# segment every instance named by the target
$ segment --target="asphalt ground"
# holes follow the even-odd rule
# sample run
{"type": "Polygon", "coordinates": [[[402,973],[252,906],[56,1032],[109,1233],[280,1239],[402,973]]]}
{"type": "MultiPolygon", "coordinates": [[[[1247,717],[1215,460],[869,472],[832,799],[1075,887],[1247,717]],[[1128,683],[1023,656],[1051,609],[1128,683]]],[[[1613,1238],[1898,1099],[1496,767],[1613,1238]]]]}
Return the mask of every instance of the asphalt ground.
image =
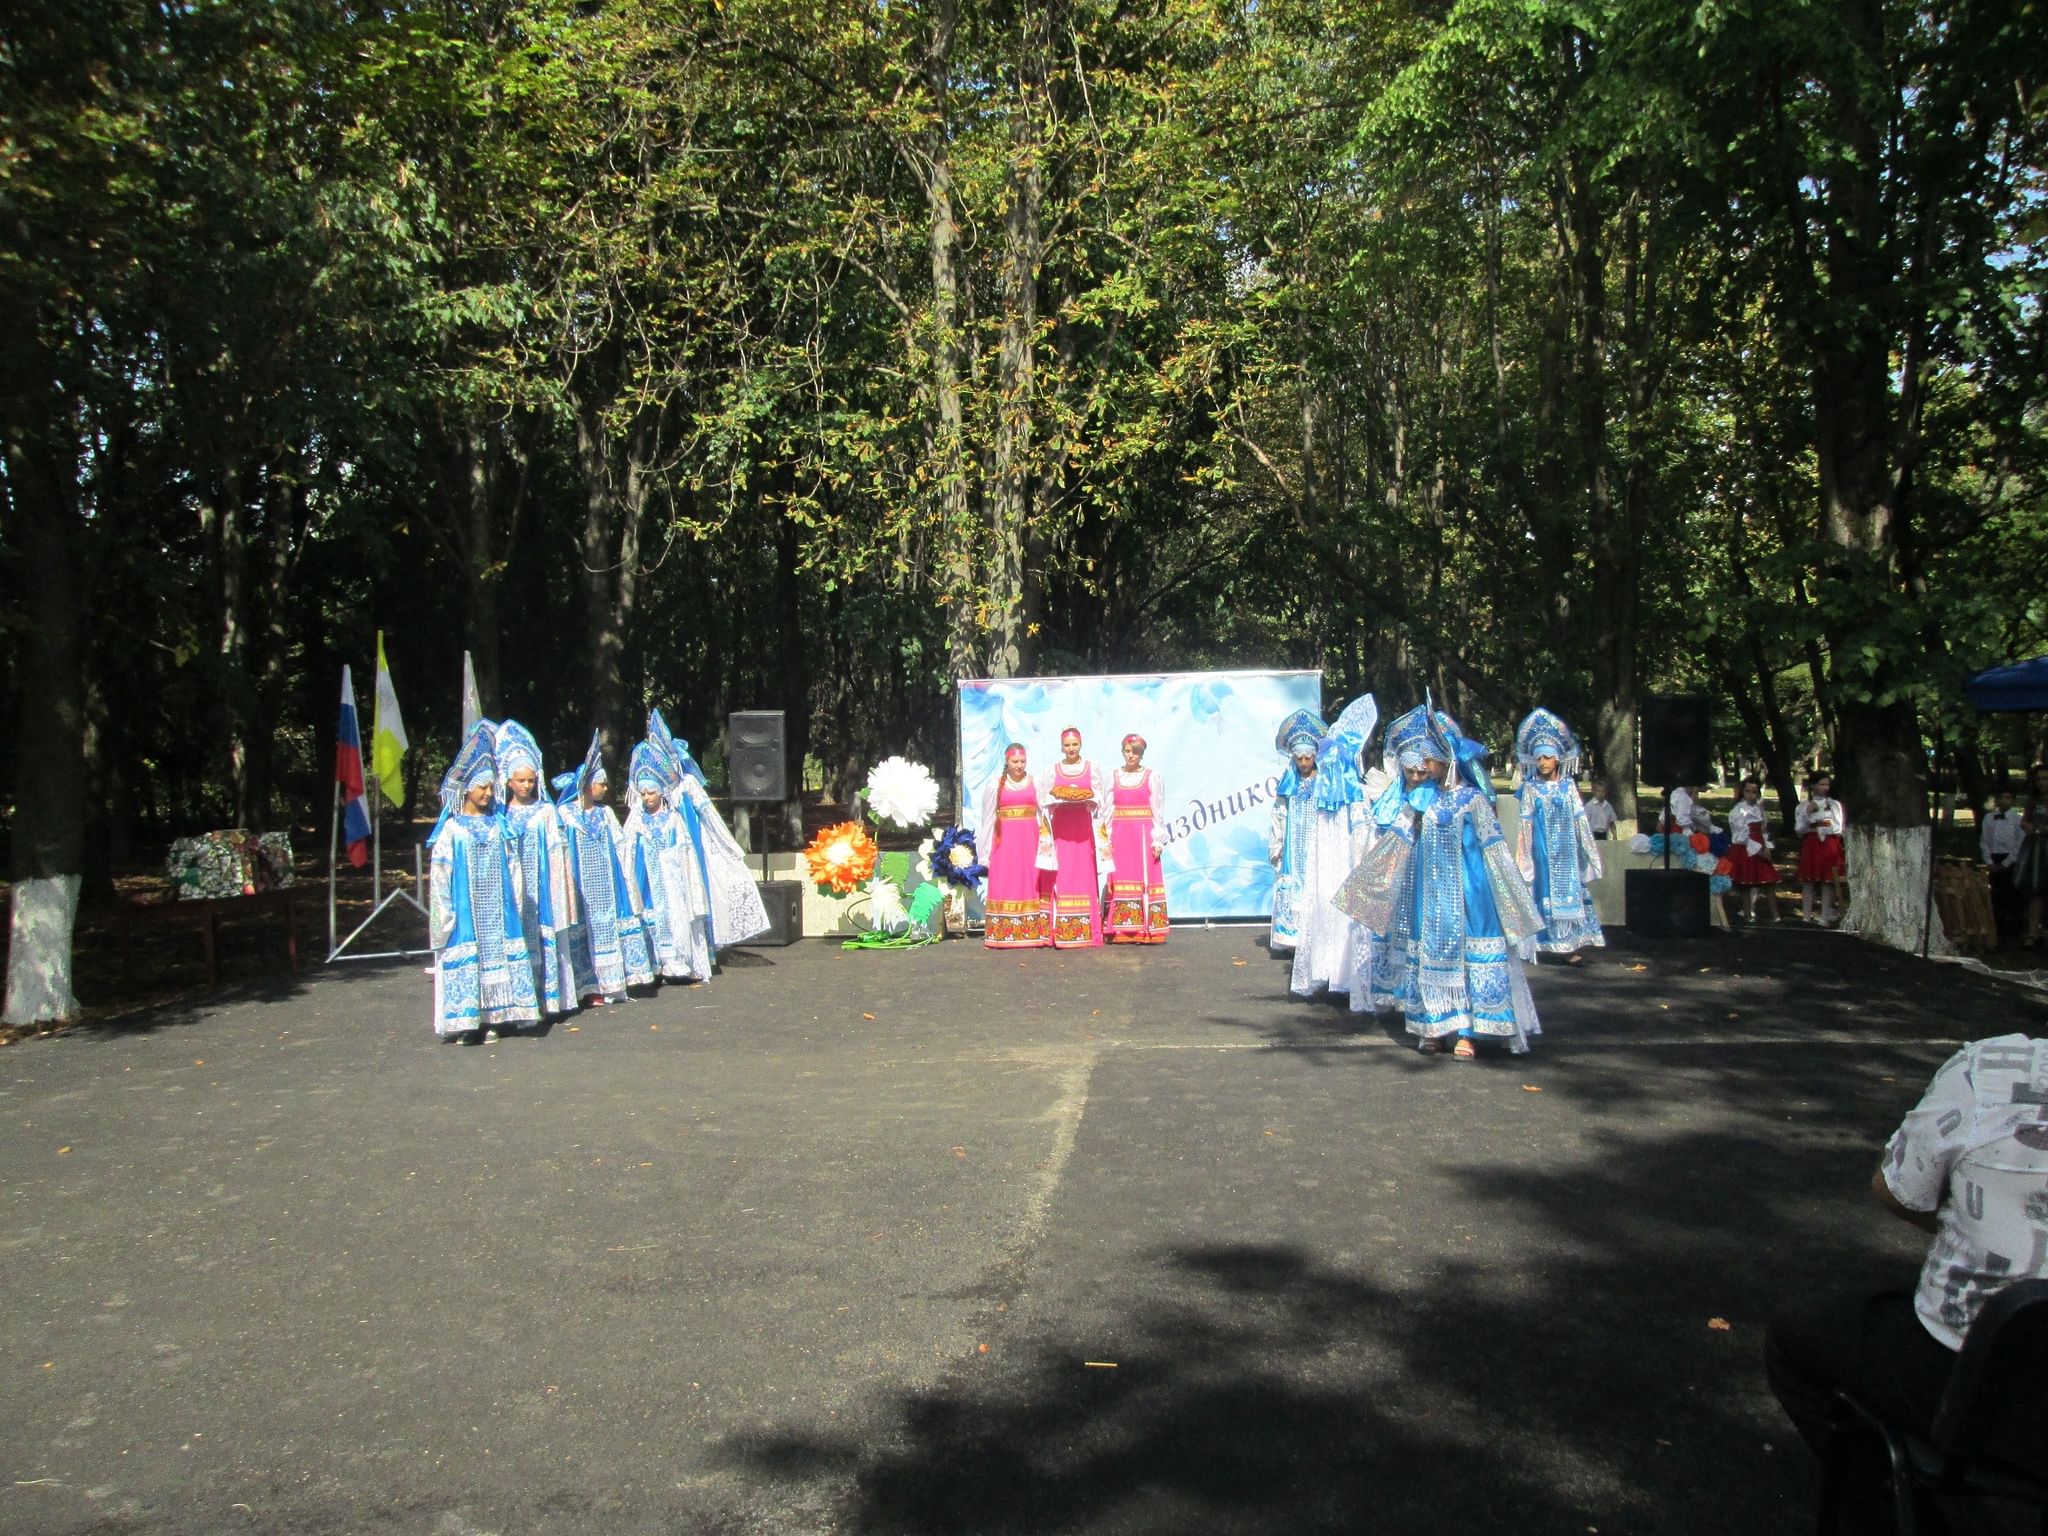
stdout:
{"type": "Polygon", "coordinates": [[[1810,1529],[1816,1470],[1761,1381],[1760,1331],[1775,1302],[1819,1285],[1911,1280],[1923,1239],[1873,1206],[1864,1190],[1883,1139],[1957,1043],[2048,1024],[2042,994],[1805,929],[1614,945],[1579,970],[1546,964],[1531,978],[1546,1030],[1531,1056],[1464,1063],[1416,1054],[1393,1025],[1291,997],[1259,930],[1177,931],[1163,948],[997,955],[957,940],[912,953],[846,953],[821,941],[732,955],[722,976],[485,1047],[436,1043],[417,966],[333,966],[287,985],[1,1050],[0,1531],[14,1533],[1246,1532],[1789,1532],[1810,1529]]]}

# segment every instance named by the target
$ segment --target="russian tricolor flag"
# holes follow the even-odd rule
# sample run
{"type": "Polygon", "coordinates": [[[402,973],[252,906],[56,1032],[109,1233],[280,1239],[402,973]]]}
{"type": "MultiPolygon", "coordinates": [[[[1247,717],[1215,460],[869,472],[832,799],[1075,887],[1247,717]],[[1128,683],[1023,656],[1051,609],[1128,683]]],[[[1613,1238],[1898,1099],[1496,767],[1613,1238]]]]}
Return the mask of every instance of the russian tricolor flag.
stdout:
{"type": "Polygon", "coordinates": [[[372,831],[365,802],[365,783],[361,740],[353,692],[350,667],[344,665],[341,686],[340,713],[336,747],[336,774],[341,793],[343,834],[349,862],[358,868],[367,862],[372,831]]]}

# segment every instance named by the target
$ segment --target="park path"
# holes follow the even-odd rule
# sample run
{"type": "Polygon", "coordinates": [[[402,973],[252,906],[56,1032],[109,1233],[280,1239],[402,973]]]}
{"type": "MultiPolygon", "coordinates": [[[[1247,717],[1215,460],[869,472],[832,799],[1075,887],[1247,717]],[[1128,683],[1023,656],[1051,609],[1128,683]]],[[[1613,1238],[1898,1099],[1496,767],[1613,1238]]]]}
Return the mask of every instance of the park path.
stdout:
{"type": "Polygon", "coordinates": [[[848,954],[822,942],[736,955],[721,978],[483,1048],[435,1044],[416,968],[341,968],[129,1029],[26,1042],[0,1052],[0,1166],[6,1167],[0,1374],[10,1428],[0,1527],[12,1533],[152,1532],[1243,1531],[1795,1531],[1807,1525],[1812,1472],[1758,1377],[1759,1330],[1775,1298],[1828,1279],[1911,1272],[1916,1240],[1861,1199],[1878,1145],[1955,1041],[2039,1024],[2040,1006],[2019,990],[1808,931],[1614,950],[1534,978],[1547,1032],[1531,1057],[1464,1065],[1417,1056],[1386,1026],[1293,998],[1255,930],[1180,931],[1162,950],[996,956],[959,942],[909,954],[848,954]]]}

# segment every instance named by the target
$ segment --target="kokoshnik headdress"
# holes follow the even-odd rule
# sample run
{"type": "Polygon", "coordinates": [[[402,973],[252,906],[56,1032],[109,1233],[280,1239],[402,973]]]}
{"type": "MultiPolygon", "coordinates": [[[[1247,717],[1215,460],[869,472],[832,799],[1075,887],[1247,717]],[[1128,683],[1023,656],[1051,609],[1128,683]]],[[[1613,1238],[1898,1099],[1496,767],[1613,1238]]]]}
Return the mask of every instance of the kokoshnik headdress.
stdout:
{"type": "Polygon", "coordinates": [[[667,725],[660,710],[656,708],[649,711],[647,730],[647,740],[667,763],[672,775],[670,785],[677,783],[686,775],[696,778],[701,785],[707,783],[703,771],[692,756],[687,742],[675,736],[667,725]]]}
{"type": "Polygon", "coordinates": [[[631,755],[628,780],[635,791],[652,790],[664,796],[679,780],[679,772],[652,741],[644,741],[635,745],[631,755]]]}
{"type": "Polygon", "coordinates": [[[1386,751],[1391,767],[1419,769],[1430,759],[1455,766],[1459,777],[1476,789],[1490,793],[1491,785],[1484,766],[1489,755],[1484,745],[1464,735],[1458,722],[1445,711],[1435,709],[1427,691],[1424,702],[1399,716],[1388,726],[1386,751]]]}
{"type": "Polygon", "coordinates": [[[1304,751],[1317,755],[1327,728],[1317,715],[1305,709],[1298,709],[1283,719],[1276,730],[1275,749],[1286,755],[1288,760],[1275,783],[1274,793],[1283,798],[1293,798],[1304,782],[1293,761],[1297,754],[1304,751]]]}
{"type": "Polygon", "coordinates": [[[1449,760],[1454,763],[1458,773],[1471,787],[1491,796],[1492,784],[1487,768],[1490,752],[1484,744],[1465,736],[1459,723],[1446,712],[1438,710],[1433,712],[1436,729],[1453,754],[1449,760]]]}
{"type": "Polygon", "coordinates": [[[528,729],[517,721],[509,719],[497,725],[494,748],[499,775],[498,784],[498,800],[501,805],[510,804],[510,779],[519,768],[530,767],[535,771],[537,798],[544,803],[549,800],[549,784],[543,769],[542,758],[537,742],[528,729]]]}
{"type": "Polygon", "coordinates": [[[556,776],[552,783],[558,798],[566,802],[578,799],[591,781],[596,778],[606,777],[602,761],[601,732],[594,728],[584,760],[579,767],[556,776]]]}
{"type": "Polygon", "coordinates": [[[1437,726],[1437,713],[1427,701],[1397,716],[1386,728],[1385,753],[1391,765],[1401,769],[1420,770],[1428,759],[1450,763],[1455,760],[1455,753],[1437,726]]]}
{"type": "Polygon", "coordinates": [[[487,720],[479,720],[458,750],[442,780],[439,792],[441,811],[429,840],[430,845],[451,818],[457,814],[468,793],[479,785],[495,784],[499,779],[495,756],[496,725],[487,720]]]}
{"type": "Polygon", "coordinates": [[[1316,745],[1318,765],[1314,799],[1319,810],[1334,811],[1364,798],[1361,758],[1377,725],[1378,708],[1374,697],[1369,692],[1354,700],[1337,716],[1316,745]]]}
{"type": "Polygon", "coordinates": [[[1298,709],[1281,721],[1275,735],[1275,749],[1291,757],[1299,750],[1306,748],[1313,749],[1328,732],[1320,717],[1305,709],[1298,709]]]}
{"type": "Polygon", "coordinates": [[[1541,756],[1552,756],[1558,759],[1561,775],[1567,778],[1576,776],[1580,766],[1580,744],[1562,719],[1547,709],[1539,707],[1531,712],[1518,727],[1515,745],[1516,759],[1525,777],[1535,778],[1535,760],[1541,756]]]}

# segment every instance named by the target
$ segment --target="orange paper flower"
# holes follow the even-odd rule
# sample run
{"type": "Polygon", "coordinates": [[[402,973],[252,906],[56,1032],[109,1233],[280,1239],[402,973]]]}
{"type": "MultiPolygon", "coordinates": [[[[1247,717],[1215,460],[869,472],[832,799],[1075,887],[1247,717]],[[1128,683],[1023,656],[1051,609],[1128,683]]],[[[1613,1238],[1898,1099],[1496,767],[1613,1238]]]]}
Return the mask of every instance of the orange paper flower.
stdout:
{"type": "Polygon", "coordinates": [[[847,895],[867,883],[876,869],[879,851],[873,838],[859,822],[848,822],[829,827],[820,832],[807,847],[804,854],[814,883],[835,895],[847,895]]]}
{"type": "Polygon", "coordinates": [[[1703,853],[1709,851],[1710,845],[1710,839],[1707,834],[1695,832],[1689,837],[1689,844],[1693,851],[1703,853]]]}

